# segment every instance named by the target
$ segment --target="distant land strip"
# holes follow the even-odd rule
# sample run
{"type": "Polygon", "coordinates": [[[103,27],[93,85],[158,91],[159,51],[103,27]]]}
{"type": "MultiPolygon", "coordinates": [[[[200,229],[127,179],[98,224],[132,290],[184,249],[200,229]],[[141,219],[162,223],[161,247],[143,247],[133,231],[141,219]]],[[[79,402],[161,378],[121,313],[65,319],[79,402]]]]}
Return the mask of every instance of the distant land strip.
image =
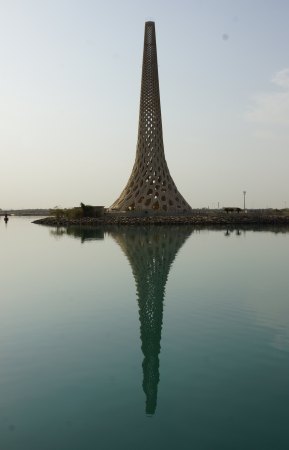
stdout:
{"type": "Polygon", "coordinates": [[[50,210],[48,209],[21,209],[15,210],[12,209],[8,210],[0,210],[0,216],[4,216],[5,214],[19,216],[49,216],[50,212],[50,210]]]}

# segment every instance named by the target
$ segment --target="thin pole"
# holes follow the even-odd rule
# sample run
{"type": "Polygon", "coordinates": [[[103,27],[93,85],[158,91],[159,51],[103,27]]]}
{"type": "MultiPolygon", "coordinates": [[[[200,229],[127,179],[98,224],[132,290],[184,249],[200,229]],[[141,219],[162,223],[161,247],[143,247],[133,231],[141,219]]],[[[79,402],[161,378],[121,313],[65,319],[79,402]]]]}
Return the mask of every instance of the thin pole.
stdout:
{"type": "Polygon", "coordinates": [[[244,199],[244,212],[246,208],[246,202],[245,201],[246,195],[246,191],[243,191],[244,199]]]}

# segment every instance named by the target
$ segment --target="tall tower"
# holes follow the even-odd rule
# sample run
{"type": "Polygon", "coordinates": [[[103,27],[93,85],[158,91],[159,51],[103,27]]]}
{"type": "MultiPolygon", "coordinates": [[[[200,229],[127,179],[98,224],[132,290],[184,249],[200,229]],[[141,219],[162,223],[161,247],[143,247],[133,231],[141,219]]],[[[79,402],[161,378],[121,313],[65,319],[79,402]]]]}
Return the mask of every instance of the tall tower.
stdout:
{"type": "Polygon", "coordinates": [[[165,158],[163,140],[159,86],[155,26],[154,22],[146,22],[145,27],[141,90],[138,135],[136,157],[132,172],[126,186],[119,197],[110,208],[110,210],[127,211],[167,212],[173,214],[190,212],[191,208],[179,192],[170,174],[165,158]]]}
{"type": "Polygon", "coordinates": [[[109,233],[121,247],[129,262],[135,279],[139,312],[141,346],[144,357],[142,365],[143,371],[143,389],[146,396],[146,413],[152,415],[156,411],[158,384],[160,379],[159,370],[159,356],[161,349],[161,337],[163,318],[163,307],[165,295],[165,288],[171,266],[179,250],[192,232],[192,227],[185,225],[171,226],[131,227],[110,228],[109,233]]]}

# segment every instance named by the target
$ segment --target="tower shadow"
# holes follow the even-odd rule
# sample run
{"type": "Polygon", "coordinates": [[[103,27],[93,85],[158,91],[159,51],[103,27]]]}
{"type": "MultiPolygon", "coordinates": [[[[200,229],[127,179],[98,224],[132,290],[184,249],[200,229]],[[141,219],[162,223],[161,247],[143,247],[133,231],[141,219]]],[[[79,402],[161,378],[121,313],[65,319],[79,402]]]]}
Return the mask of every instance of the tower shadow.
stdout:
{"type": "Polygon", "coordinates": [[[159,356],[161,348],[161,335],[163,319],[163,307],[165,295],[165,288],[170,269],[178,252],[192,232],[192,226],[175,226],[125,227],[117,227],[108,232],[119,245],[126,256],[132,269],[136,287],[139,312],[141,347],[144,357],[142,365],[143,371],[143,389],[146,396],[146,414],[152,415],[156,412],[158,387],[160,378],[159,369],[159,356]]]}

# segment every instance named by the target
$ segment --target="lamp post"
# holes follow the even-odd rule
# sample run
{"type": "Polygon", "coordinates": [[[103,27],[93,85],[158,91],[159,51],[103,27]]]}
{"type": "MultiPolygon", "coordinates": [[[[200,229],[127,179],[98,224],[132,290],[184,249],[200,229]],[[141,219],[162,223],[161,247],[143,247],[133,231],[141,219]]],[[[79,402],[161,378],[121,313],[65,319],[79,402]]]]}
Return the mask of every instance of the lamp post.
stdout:
{"type": "Polygon", "coordinates": [[[244,212],[246,208],[246,191],[243,191],[244,201],[244,212]]]}

